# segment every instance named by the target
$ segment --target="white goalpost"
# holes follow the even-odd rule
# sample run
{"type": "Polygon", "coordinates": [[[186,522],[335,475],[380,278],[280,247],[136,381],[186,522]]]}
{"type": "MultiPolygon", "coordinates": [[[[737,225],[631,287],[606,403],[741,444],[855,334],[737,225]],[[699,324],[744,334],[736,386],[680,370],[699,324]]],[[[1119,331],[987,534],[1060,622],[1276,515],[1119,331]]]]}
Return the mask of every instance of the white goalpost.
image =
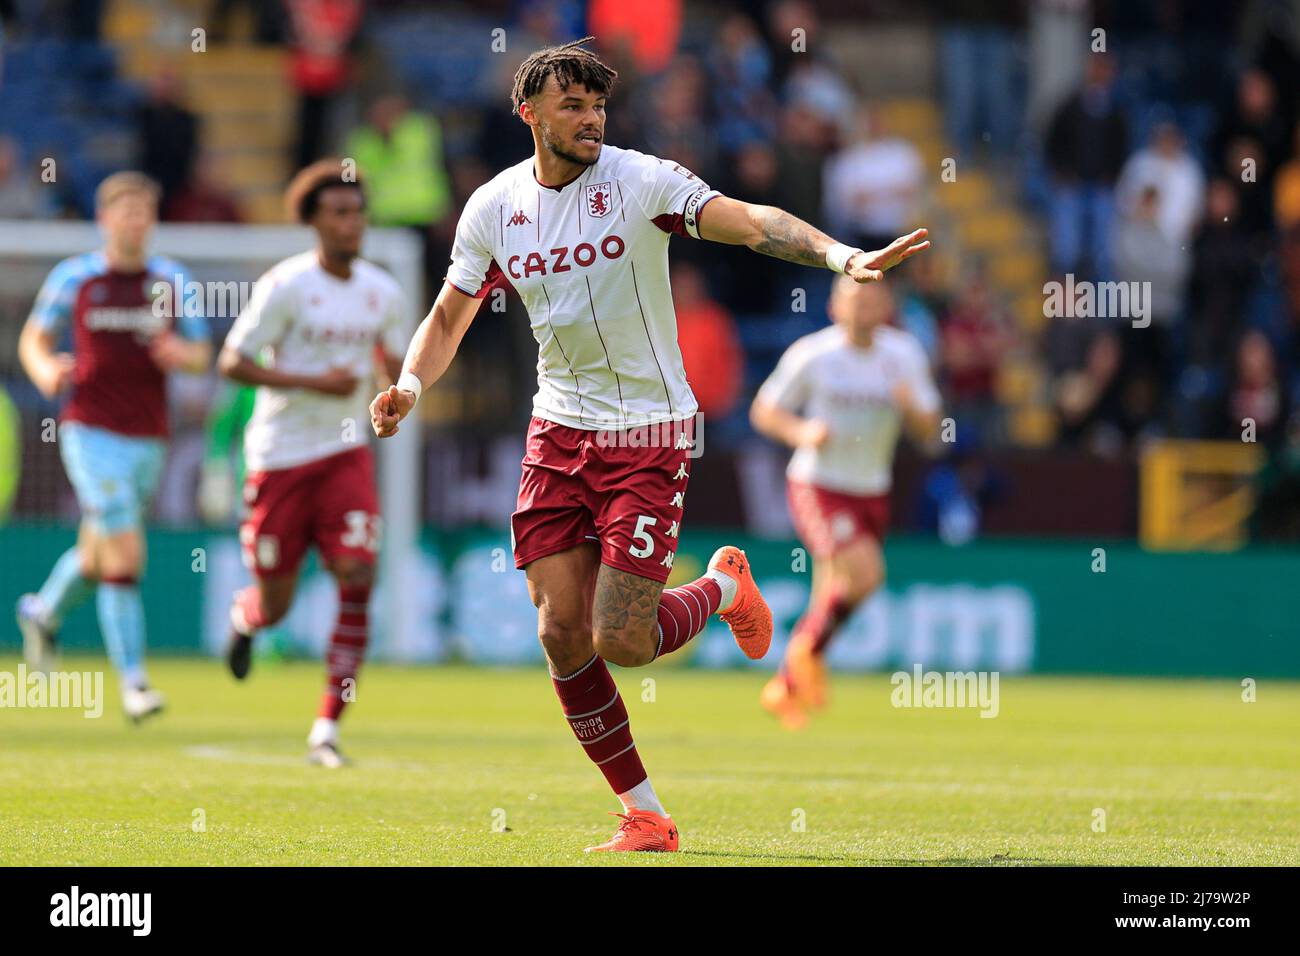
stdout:
{"type": "MultiPolygon", "coordinates": [[[[417,554],[420,526],[420,465],[422,437],[420,428],[410,428],[391,439],[376,443],[379,465],[379,491],[384,528],[379,574],[383,606],[379,610],[389,626],[381,645],[394,648],[413,647],[419,642],[416,601],[403,600],[404,560],[417,554]]],[[[219,283],[231,280],[251,283],[275,262],[313,247],[314,235],[307,227],[224,224],[158,224],[150,251],[178,260],[197,281],[219,283]]],[[[49,268],[60,259],[100,248],[103,241],[94,223],[0,220],[0,290],[11,296],[27,295],[29,305],[49,268]]],[[[426,310],[422,286],[422,254],[418,240],[404,230],[369,228],[361,255],[387,269],[400,285],[411,313],[409,327],[412,333],[426,310]]],[[[357,426],[370,429],[368,418],[357,426]]]]}

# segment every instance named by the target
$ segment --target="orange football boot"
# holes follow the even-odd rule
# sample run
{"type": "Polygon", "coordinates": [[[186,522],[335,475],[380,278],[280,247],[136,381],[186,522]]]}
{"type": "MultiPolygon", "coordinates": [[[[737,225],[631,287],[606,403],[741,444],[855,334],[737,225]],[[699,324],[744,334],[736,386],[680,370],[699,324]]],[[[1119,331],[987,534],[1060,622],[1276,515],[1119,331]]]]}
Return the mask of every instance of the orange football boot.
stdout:
{"type": "Polygon", "coordinates": [[[798,701],[791,692],[783,674],[777,674],[772,677],[763,688],[760,697],[760,705],[778,719],[787,730],[800,730],[807,724],[807,717],[798,701]]]}
{"type": "Polygon", "coordinates": [[[811,708],[819,709],[826,707],[828,696],[828,669],[823,656],[814,653],[810,643],[795,636],[788,646],[785,659],[794,695],[801,704],[811,708]]]}
{"type": "Polygon", "coordinates": [[[708,565],[709,570],[717,569],[737,582],[736,596],[729,610],[719,616],[729,627],[737,644],[749,659],[761,659],[770,647],[773,625],[771,612],[760,592],[745,553],[735,546],[723,546],[714,553],[708,565]]]}
{"type": "Polygon", "coordinates": [[[612,838],[605,843],[585,848],[584,852],[674,852],[678,851],[679,835],[676,826],[669,815],[661,816],[648,810],[634,808],[625,813],[610,813],[623,819],[612,838]]]}

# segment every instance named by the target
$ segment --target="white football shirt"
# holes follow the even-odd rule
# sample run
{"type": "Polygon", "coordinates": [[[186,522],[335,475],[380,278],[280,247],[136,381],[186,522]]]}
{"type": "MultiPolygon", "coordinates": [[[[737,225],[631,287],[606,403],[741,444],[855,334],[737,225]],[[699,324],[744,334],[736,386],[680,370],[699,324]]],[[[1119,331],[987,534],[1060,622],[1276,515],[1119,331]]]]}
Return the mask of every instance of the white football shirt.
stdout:
{"type": "Polygon", "coordinates": [[[249,471],[284,469],[320,459],[367,443],[370,432],[368,405],[374,390],[374,350],[377,342],[390,355],[403,356],[410,334],[406,307],[398,283],[380,267],[360,259],[353,260],[351,277],[347,281],[324,271],[313,250],[284,260],[262,275],[225,341],[249,359],[262,358],[269,368],[296,374],[322,374],[337,366],[349,369],[358,377],[358,385],[350,396],[334,396],[307,389],[258,386],[252,415],[245,433],[245,458],[249,471]]]}
{"type": "Polygon", "coordinates": [[[535,416],[575,428],[616,430],[692,417],[698,408],[685,376],[670,289],[667,248],[672,233],[698,238],[698,216],[704,205],[718,194],[686,169],[670,161],[605,144],[596,163],[563,186],[545,186],[536,181],[532,156],[500,173],[473,193],[458,223],[447,280],[466,295],[483,296],[498,276],[512,285],[523,300],[538,347],[538,389],[532,405],[535,416]]]}
{"type": "Polygon", "coordinates": [[[789,478],[847,494],[876,495],[890,491],[892,464],[901,418],[892,394],[899,383],[908,385],[919,408],[930,413],[940,408],[940,397],[932,379],[926,354],[913,335],[889,326],[876,327],[870,348],[855,347],[837,324],[794,341],[758,393],[760,397],[788,411],[827,422],[830,436],[821,448],[801,447],[794,452],[786,472],[789,478]]]}

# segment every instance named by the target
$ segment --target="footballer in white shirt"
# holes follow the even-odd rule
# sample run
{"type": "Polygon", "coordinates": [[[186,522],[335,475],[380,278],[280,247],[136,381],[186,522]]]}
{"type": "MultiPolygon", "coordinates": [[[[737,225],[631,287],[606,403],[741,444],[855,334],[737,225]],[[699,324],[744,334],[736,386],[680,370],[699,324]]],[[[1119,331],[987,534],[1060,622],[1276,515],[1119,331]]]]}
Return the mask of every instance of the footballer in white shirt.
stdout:
{"type": "Polygon", "coordinates": [[[400,380],[371,403],[372,425],[380,438],[394,434],[424,390],[444,374],[490,286],[508,282],[523,299],[539,349],[538,380],[512,531],[516,565],[525,571],[555,689],[572,730],[623,805],[622,821],[611,839],[590,851],[672,851],[678,848],[678,830],[653,789],[632,739],[627,711],[605,663],[639,667],[682,647],[719,613],[747,657],[762,657],[770,644],[773,621],[741,549],[727,546],[716,551],[703,578],[665,590],[678,543],[691,458],[696,403],[683,369],[668,278],[668,243],[672,235],[740,245],[789,261],[846,272],[859,281],[878,281],[885,270],[929,246],[921,229],[875,253],[850,249],[780,209],[742,203],[720,195],[672,160],[604,144],[606,105],[617,75],[585,46],[589,38],[531,53],[515,73],[512,107],[533,135],[534,152],[475,191],[459,219],[446,281],[410,345],[400,380]]]}
{"type": "Polygon", "coordinates": [[[254,409],[245,433],[246,478],[243,497],[247,512],[239,530],[243,556],[257,583],[234,595],[226,662],[234,677],[243,680],[250,668],[254,633],[279,621],[290,609],[303,556],[313,546],[338,585],[339,613],[326,655],[327,681],[308,739],[308,759],[321,766],[338,767],[344,762],[338,747],[338,721],[353,692],[368,639],[368,610],[381,531],[373,459],[365,424],[379,354],[390,381],[399,375],[408,332],[407,309],[396,280],[378,266],[358,258],[366,222],[363,182],[338,160],[324,159],[302,170],[288,186],[287,203],[293,213],[317,232],[316,248],[280,262],[262,276],[227,337],[218,361],[220,372],[235,381],[257,387],[254,409]]]}
{"type": "Polygon", "coordinates": [[[808,710],[825,706],[827,687],[825,653],[834,634],[853,611],[883,583],[885,568],[881,547],[887,531],[893,457],[901,426],[922,444],[935,441],[942,403],[931,376],[928,358],[916,338],[889,324],[894,314],[893,298],[885,283],[859,284],[844,276],[835,281],[829,306],[832,324],[793,343],[755,397],[750,416],[756,430],[795,449],[787,470],[789,506],[799,537],[813,557],[812,592],[808,608],[795,627],[781,670],[765,686],[760,698],[762,705],[793,730],[805,725],[808,710]]]}

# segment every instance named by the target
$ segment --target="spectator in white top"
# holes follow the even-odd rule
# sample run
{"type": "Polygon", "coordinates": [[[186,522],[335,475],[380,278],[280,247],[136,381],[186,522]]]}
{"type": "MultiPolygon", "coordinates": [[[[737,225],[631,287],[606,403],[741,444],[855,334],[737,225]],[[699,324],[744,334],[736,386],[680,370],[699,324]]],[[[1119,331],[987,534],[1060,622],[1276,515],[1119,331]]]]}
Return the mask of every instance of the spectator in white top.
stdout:
{"type": "Polygon", "coordinates": [[[826,220],[834,233],[851,235],[853,243],[863,248],[880,248],[899,233],[899,227],[911,220],[917,202],[923,173],[921,157],[916,149],[905,140],[884,135],[879,115],[873,108],[864,105],[858,113],[858,140],[830,158],[826,165],[823,200],[826,220]]]}
{"type": "Polygon", "coordinates": [[[1122,281],[1149,283],[1148,301],[1153,325],[1163,328],[1170,328],[1181,315],[1192,256],[1191,244],[1184,245],[1169,236],[1159,219],[1163,203],[1163,192],[1153,183],[1143,188],[1132,210],[1124,215],[1118,225],[1115,236],[1116,276],[1122,281]]]}
{"type": "Polygon", "coordinates": [[[1155,128],[1150,144],[1129,158],[1122,169],[1117,189],[1121,215],[1135,218],[1143,195],[1150,188],[1158,189],[1158,200],[1155,212],[1155,223],[1167,239],[1179,245],[1189,243],[1204,210],[1205,179],[1199,165],[1186,150],[1183,135],[1175,123],[1165,121],[1155,128]]]}

